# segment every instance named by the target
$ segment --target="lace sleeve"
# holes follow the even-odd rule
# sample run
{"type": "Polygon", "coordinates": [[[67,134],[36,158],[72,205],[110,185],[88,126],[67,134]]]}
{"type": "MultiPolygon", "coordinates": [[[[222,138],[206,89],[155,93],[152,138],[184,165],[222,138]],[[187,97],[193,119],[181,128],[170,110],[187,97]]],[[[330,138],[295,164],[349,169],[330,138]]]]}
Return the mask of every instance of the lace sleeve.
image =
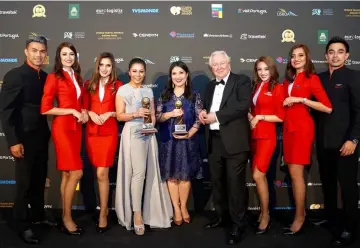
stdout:
{"type": "Polygon", "coordinates": [[[163,111],[163,102],[161,97],[159,97],[159,98],[156,105],[156,119],[158,122],[163,114],[162,109],[163,111]]]}
{"type": "Polygon", "coordinates": [[[203,104],[201,98],[200,93],[196,93],[195,96],[194,109],[195,107],[195,124],[194,122],[193,127],[199,129],[200,126],[199,115],[203,108],[203,104]]]}

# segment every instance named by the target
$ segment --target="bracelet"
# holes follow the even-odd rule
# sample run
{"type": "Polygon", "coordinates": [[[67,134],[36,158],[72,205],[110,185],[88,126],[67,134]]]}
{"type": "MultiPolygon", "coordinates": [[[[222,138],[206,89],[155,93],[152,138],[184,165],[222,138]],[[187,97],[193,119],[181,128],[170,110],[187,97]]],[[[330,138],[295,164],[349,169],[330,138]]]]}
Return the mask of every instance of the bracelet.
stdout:
{"type": "Polygon", "coordinates": [[[307,98],[303,98],[303,99],[302,103],[304,104],[309,100],[307,98]]]}
{"type": "Polygon", "coordinates": [[[261,115],[261,120],[265,121],[263,120],[265,120],[265,116],[263,115],[261,115]]]}
{"type": "Polygon", "coordinates": [[[135,119],[135,116],[133,111],[132,114],[132,118],[135,119]]]}

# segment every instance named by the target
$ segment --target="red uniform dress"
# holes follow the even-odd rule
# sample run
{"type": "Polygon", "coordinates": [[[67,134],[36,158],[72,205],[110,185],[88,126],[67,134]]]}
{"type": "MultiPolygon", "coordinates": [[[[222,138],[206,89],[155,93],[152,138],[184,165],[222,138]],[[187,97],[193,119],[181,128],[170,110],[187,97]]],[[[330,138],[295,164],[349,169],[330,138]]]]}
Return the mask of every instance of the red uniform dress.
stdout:
{"type": "MultiPolygon", "coordinates": [[[[82,170],[82,160],[80,154],[81,150],[82,128],[81,122],[77,122],[77,119],[72,115],[60,115],[54,117],[52,124],[52,137],[54,144],[57,162],[57,169],[63,171],[82,170]]],[[[56,98],[57,106],[59,108],[65,108],[74,109],[81,112],[81,102],[83,89],[75,79],[75,83],[79,85],[78,90],[80,89],[80,95],[71,77],[67,72],[63,71],[63,73],[65,80],[56,77],[54,73],[48,75],[44,88],[44,92],[41,104],[41,114],[48,111],[55,107],[53,103],[54,98],[56,98]]]]}
{"type": "MultiPolygon", "coordinates": [[[[270,161],[274,152],[276,145],[276,123],[264,121],[260,120],[252,131],[252,140],[251,144],[252,152],[252,169],[257,168],[260,172],[266,173],[268,169],[270,161]]],[[[284,119],[285,109],[282,104],[285,98],[285,93],[283,85],[279,84],[276,84],[272,91],[269,91],[269,83],[262,83],[257,86],[252,98],[251,111],[252,116],[261,115],[275,115],[282,120],[284,119]]]]}
{"type": "MultiPolygon", "coordinates": [[[[297,164],[306,165],[310,164],[312,144],[314,139],[314,123],[310,113],[309,107],[302,103],[296,103],[290,107],[286,107],[286,112],[283,129],[283,140],[284,160],[286,164],[297,164]]],[[[310,99],[313,97],[319,102],[330,108],[332,108],[327,95],[317,75],[311,74],[309,78],[307,78],[304,72],[297,74],[293,85],[286,80],[284,81],[286,96],[300,97],[310,99]]]]}
{"type": "MultiPolygon", "coordinates": [[[[92,165],[96,167],[112,167],[118,143],[118,127],[116,119],[114,117],[110,117],[106,122],[101,125],[95,124],[90,118],[86,125],[86,146],[89,159],[92,165]]],[[[124,84],[120,81],[116,81],[115,88],[113,88],[113,84],[110,83],[104,86],[104,96],[102,100],[100,99],[99,90],[99,84],[97,85],[95,93],[92,94],[86,90],[88,85],[89,81],[85,81],[85,91],[83,99],[83,108],[93,112],[99,115],[108,112],[115,112],[115,99],[118,88],[124,84]]]]}

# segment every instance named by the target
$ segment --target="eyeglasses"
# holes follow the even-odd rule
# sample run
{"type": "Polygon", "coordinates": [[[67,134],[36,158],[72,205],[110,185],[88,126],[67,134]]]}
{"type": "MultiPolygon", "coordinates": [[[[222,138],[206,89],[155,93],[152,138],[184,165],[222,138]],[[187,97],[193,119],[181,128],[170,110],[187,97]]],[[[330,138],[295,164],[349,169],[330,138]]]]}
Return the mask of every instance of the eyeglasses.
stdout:
{"type": "Polygon", "coordinates": [[[219,68],[217,67],[225,68],[227,66],[228,62],[226,61],[225,61],[218,63],[214,63],[211,65],[213,69],[214,68],[219,68]]]}

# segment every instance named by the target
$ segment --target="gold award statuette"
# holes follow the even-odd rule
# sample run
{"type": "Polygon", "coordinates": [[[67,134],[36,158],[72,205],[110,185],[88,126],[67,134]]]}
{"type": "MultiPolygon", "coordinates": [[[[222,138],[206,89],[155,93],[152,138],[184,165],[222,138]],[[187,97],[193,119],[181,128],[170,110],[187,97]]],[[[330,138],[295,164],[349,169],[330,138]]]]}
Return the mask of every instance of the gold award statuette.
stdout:
{"type": "MultiPolygon", "coordinates": [[[[142,119],[144,120],[143,126],[141,132],[143,134],[147,134],[156,133],[157,131],[158,130],[154,128],[152,121],[151,115],[150,114],[142,119]]],[[[141,103],[143,108],[150,109],[150,98],[146,97],[143,97],[141,103]]]]}
{"type": "MultiPolygon", "coordinates": [[[[181,135],[187,134],[186,126],[184,120],[183,115],[176,117],[175,124],[175,129],[174,134],[181,135]]],[[[180,100],[177,100],[175,103],[175,108],[177,109],[181,109],[183,104],[182,103],[180,100]]]]}

